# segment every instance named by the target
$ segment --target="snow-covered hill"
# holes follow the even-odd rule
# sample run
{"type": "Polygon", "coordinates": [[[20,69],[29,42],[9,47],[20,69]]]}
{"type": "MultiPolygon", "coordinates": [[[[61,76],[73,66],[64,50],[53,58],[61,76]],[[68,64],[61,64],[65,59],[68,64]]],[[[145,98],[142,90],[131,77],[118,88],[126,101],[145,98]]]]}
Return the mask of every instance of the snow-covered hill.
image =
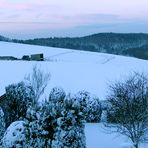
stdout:
{"type": "Polygon", "coordinates": [[[66,92],[70,92],[74,93],[80,90],[86,90],[92,93],[97,95],[101,99],[105,99],[107,92],[108,85],[115,80],[117,80],[129,74],[134,71],[148,72],[148,61],[129,57],[126,57],[108,54],[89,52],[79,51],[66,49],[38,46],[19,44],[14,43],[0,42],[0,56],[14,56],[20,58],[24,55],[38,53],[44,53],[44,56],[47,61],[42,62],[28,61],[0,61],[0,95],[5,92],[5,86],[12,83],[18,82],[24,79],[24,76],[30,73],[32,69],[33,65],[37,64],[46,72],[51,72],[51,78],[50,82],[46,91],[46,96],[48,96],[50,89],[55,86],[60,86],[64,88],[66,92]]]}
{"type": "MultiPolygon", "coordinates": [[[[31,72],[32,68],[35,64],[39,65],[41,69],[45,72],[51,72],[51,79],[47,89],[46,90],[45,95],[47,98],[51,88],[55,86],[59,86],[63,87],[66,92],[70,92],[74,93],[80,90],[86,90],[92,93],[97,95],[101,99],[105,99],[107,92],[108,85],[112,82],[121,78],[128,75],[134,71],[136,71],[148,73],[148,61],[138,59],[129,57],[126,57],[108,54],[87,52],[56,48],[27,45],[11,43],[4,42],[0,42],[0,56],[14,56],[20,58],[24,55],[38,53],[44,53],[46,60],[42,62],[28,61],[0,61],[0,95],[5,92],[5,86],[6,86],[12,83],[18,82],[24,79],[25,75],[29,74],[31,72]]],[[[87,148],[96,148],[100,147],[105,148],[112,147],[116,148],[120,147],[122,148],[127,144],[123,144],[128,142],[126,138],[122,137],[117,138],[118,135],[112,134],[114,135],[107,134],[104,132],[99,124],[86,124],[85,132],[86,136],[86,140],[87,148]]],[[[143,144],[141,148],[148,147],[143,144]]]]}

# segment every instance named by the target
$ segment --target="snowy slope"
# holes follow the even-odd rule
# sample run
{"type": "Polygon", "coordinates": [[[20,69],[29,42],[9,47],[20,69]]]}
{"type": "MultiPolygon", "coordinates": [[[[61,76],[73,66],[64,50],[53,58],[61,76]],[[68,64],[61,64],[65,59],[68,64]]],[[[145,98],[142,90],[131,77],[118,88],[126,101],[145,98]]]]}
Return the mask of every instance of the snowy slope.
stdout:
{"type": "MultiPolygon", "coordinates": [[[[111,133],[104,127],[102,123],[97,123],[91,124],[93,123],[87,123],[85,126],[86,142],[87,148],[100,148],[98,147],[103,148],[132,148],[131,145],[132,145],[130,140],[126,137],[125,137],[122,135],[120,135],[116,133],[111,133]]],[[[147,148],[148,146],[148,144],[144,143],[139,145],[139,148],[147,148]]]]}
{"type": "Polygon", "coordinates": [[[1,68],[0,77],[0,94],[3,94],[5,90],[5,86],[9,84],[23,80],[24,76],[31,72],[33,65],[38,64],[43,70],[51,73],[51,78],[50,82],[46,91],[46,96],[48,96],[50,89],[55,86],[60,86],[64,88],[66,92],[70,92],[74,93],[80,90],[86,90],[92,93],[97,95],[101,99],[105,99],[107,92],[108,84],[123,77],[127,75],[133,71],[137,71],[148,72],[148,61],[129,57],[126,57],[108,54],[88,52],[57,48],[38,46],[19,44],[14,43],[0,42],[0,56],[4,56],[9,55],[21,58],[23,55],[37,53],[43,53],[47,60],[48,61],[42,62],[26,61],[0,61],[0,70],[1,68]]]}
{"type": "MultiPolygon", "coordinates": [[[[86,90],[92,93],[97,95],[101,99],[105,99],[107,92],[108,85],[115,80],[118,80],[134,71],[144,72],[148,73],[148,61],[138,59],[129,57],[126,57],[108,54],[87,52],[56,48],[45,47],[28,45],[18,44],[12,43],[0,42],[0,56],[5,56],[9,55],[14,56],[20,58],[24,55],[29,54],[39,53],[43,53],[47,61],[42,62],[28,61],[0,61],[0,95],[5,92],[5,86],[6,86],[12,83],[18,82],[24,79],[24,76],[31,72],[32,68],[35,64],[39,65],[43,71],[51,73],[51,79],[45,94],[47,98],[51,88],[55,86],[59,86],[63,87],[66,92],[70,92],[74,93],[80,90],[86,90]]],[[[98,124],[86,124],[85,132],[86,134],[86,140],[87,148],[99,148],[97,147],[106,148],[123,148],[128,141],[125,137],[120,137],[114,134],[106,134],[103,130],[102,125],[98,124]]],[[[148,147],[147,145],[141,145],[140,148],[144,148],[148,147]]]]}

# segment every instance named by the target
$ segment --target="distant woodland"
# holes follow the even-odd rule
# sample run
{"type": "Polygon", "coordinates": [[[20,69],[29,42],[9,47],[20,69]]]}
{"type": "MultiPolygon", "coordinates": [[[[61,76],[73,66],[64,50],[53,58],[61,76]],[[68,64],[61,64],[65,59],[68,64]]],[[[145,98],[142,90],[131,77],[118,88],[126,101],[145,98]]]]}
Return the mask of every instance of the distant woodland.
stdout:
{"type": "Polygon", "coordinates": [[[136,57],[142,59],[147,59],[148,61],[148,34],[140,33],[126,33],[128,34],[120,33],[97,33],[99,34],[88,35],[90,36],[78,37],[71,37],[73,38],[68,37],[56,38],[58,37],[42,38],[38,38],[26,40],[9,39],[2,36],[0,36],[0,40],[5,41],[9,41],[17,43],[30,44],[35,45],[48,46],[53,47],[66,48],[80,50],[98,52],[109,53],[114,54],[130,56],[136,57]]]}

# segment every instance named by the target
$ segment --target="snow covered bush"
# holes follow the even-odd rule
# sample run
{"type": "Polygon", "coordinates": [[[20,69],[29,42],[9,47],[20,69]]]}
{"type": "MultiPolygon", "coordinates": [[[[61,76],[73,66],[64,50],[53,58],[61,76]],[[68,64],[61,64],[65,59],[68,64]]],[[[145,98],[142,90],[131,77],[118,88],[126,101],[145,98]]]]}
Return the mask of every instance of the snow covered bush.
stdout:
{"type": "Polygon", "coordinates": [[[7,101],[4,107],[5,116],[5,120],[6,126],[7,127],[13,122],[20,119],[21,118],[25,118],[27,109],[29,105],[31,105],[35,97],[34,92],[31,86],[24,83],[25,82],[21,82],[17,84],[12,84],[7,87],[6,88],[6,97],[7,101]]]}
{"type": "Polygon", "coordinates": [[[62,128],[57,129],[57,132],[55,134],[55,140],[53,140],[52,144],[52,148],[58,148],[56,147],[61,148],[85,148],[86,146],[85,141],[86,143],[85,138],[84,130],[83,126],[81,129],[78,125],[78,127],[72,126],[70,127],[66,130],[60,129],[62,128]]]}
{"type": "Polygon", "coordinates": [[[90,100],[88,104],[87,103],[87,108],[88,110],[86,116],[86,121],[88,122],[92,122],[90,123],[95,122],[99,122],[101,119],[102,112],[101,105],[98,98],[92,98],[91,102],[90,100]]]}
{"type": "Polygon", "coordinates": [[[26,145],[29,147],[47,147],[51,148],[52,146],[52,142],[54,138],[56,132],[57,124],[57,117],[60,116],[62,108],[61,102],[57,101],[56,103],[54,99],[54,101],[45,101],[41,106],[35,107],[36,106],[31,107],[27,110],[26,121],[26,141],[27,141],[26,145]]]}
{"type": "Polygon", "coordinates": [[[61,116],[57,118],[57,126],[56,130],[57,130],[55,134],[55,138],[52,143],[53,148],[57,148],[57,145],[59,148],[63,147],[64,148],[70,148],[68,147],[74,148],[78,147],[80,148],[84,148],[86,147],[84,129],[84,124],[83,115],[81,111],[80,110],[80,106],[77,106],[74,101],[70,98],[64,100],[64,108],[61,113],[61,116]]]}
{"type": "Polygon", "coordinates": [[[3,138],[2,139],[1,145],[0,147],[5,148],[10,148],[14,147],[17,148],[21,148],[25,147],[25,123],[24,121],[16,121],[12,123],[7,129],[5,133],[3,138]]]}
{"type": "Polygon", "coordinates": [[[5,131],[5,126],[4,117],[4,113],[1,107],[0,108],[0,140],[1,140],[5,131]]]}
{"type": "Polygon", "coordinates": [[[81,112],[86,115],[87,114],[88,110],[87,106],[91,98],[90,93],[86,91],[79,91],[75,96],[75,100],[80,107],[81,112]]]}
{"type": "Polygon", "coordinates": [[[27,112],[27,122],[26,126],[27,132],[26,130],[28,142],[27,145],[30,147],[40,147],[59,148],[67,148],[71,147],[74,148],[76,147],[85,148],[85,144],[84,125],[83,116],[80,110],[80,106],[77,105],[71,98],[67,97],[66,96],[65,92],[61,89],[53,88],[49,96],[49,100],[44,103],[37,109],[30,108],[27,112]]]}
{"type": "Polygon", "coordinates": [[[89,92],[85,91],[79,91],[75,96],[74,100],[75,100],[80,107],[80,111],[83,113],[84,117],[84,118],[86,121],[87,122],[99,122],[101,119],[101,115],[102,111],[101,104],[99,100],[99,99],[94,96],[92,96],[89,92]]]}
{"type": "Polygon", "coordinates": [[[62,101],[62,103],[66,95],[65,91],[60,87],[55,87],[53,88],[52,89],[49,95],[49,101],[54,102],[58,102],[62,101]]]}
{"type": "MultiPolygon", "coordinates": [[[[25,134],[26,132],[25,138],[26,136],[26,141],[25,145],[29,148],[34,148],[34,147],[38,148],[43,147],[47,147],[50,142],[50,138],[48,137],[47,139],[47,135],[49,135],[49,133],[43,129],[43,124],[46,124],[42,122],[44,117],[40,115],[43,115],[42,111],[41,113],[41,108],[39,107],[34,107],[36,108],[29,107],[31,108],[28,108],[26,117],[25,130],[26,128],[25,134]]],[[[48,124],[50,124],[49,122],[48,124]]]]}
{"type": "MultiPolygon", "coordinates": [[[[85,143],[84,126],[84,122],[82,113],[80,110],[80,106],[74,102],[70,95],[65,96],[67,95],[66,94],[63,89],[59,88],[53,88],[49,96],[49,106],[51,106],[47,108],[51,108],[53,113],[52,118],[53,118],[52,127],[54,133],[52,139],[52,147],[55,148],[62,148],[60,147],[67,148],[69,147],[74,148],[76,147],[85,148],[85,143]]],[[[51,120],[51,114],[48,118],[51,120]]],[[[48,115],[50,113],[49,111],[48,115]]]]}

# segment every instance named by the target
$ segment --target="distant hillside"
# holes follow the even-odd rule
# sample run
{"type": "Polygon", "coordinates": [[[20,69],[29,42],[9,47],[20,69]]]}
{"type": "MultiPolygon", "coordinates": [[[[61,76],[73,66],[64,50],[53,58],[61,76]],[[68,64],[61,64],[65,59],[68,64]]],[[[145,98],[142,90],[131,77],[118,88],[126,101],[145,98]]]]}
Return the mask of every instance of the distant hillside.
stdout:
{"type": "Polygon", "coordinates": [[[66,48],[81,50],[99,52],[111,53],[116,54],[125,55],[137,57],[137,58],[148,59],[148,49],[146,45],[148,45],[148,34],[138,33],[120,34],[122,33],[99,33],[97,34],[91,35],[83,37],[79,37],[71,38],[68,37],[64,38],[41,38],[26,40],[12,40],[15,42],[23,43],[27,44],[40,45],[55,47],[66,48]]]}
{"type": "Polygon", "coordinates": [[[12,40],[8,38],[0,35],[0,41],[5,41],[8,42],[12,40]]]}
{"type": "Polygon", "coordinates": [[[131,48],[124,50],[123,53],[125,55],[131,56],[139,58],[148,60],[148,44],[142,46],[141,47],[131,48]]]}
{"type": "Polygon", "coordinates": [[[140,33],[130,33],[126,34],[120,33],[99,33],[97,34],[90,35],[88,36],[80,37],[68,38],[70,37],[60,38],[55,37],[53,38],[40,38],[25,40],[12,40],[13,42],[20,43],[36,45],[47,46],[53,47],[66,48],[79,50],[90,51],[99,52],[110,53],[115,54],[132,56],[143,59],[148,59],[148,34],[140,33]]]}

